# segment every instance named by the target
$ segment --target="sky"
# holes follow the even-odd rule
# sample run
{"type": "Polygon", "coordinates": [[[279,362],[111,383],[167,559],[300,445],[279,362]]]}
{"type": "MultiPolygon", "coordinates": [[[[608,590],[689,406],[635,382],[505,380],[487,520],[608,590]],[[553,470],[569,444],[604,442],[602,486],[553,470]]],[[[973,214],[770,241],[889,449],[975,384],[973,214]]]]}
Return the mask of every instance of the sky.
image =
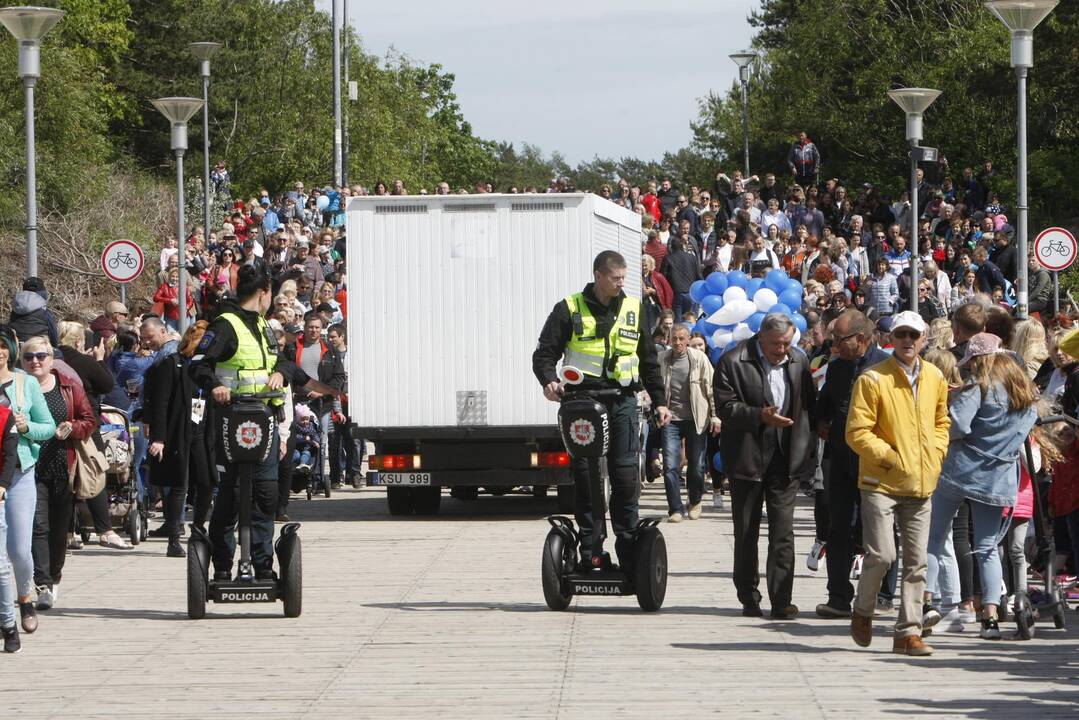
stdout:
{"type": "MultiPolygon", "coordinates": [[[[698,116],[698,100],[711,90],[726,91],[737,78],[737,67],[727,56],[748,46],[753,33],[746,19],[760,0],[534,0],[530,2],[479,0],[411,0],[373,3],[362,0],[348,0],[350,19],[368,53],[383,56],[392,48],[419,63],[438,63],[456,76],[455,89],[465,118],[476,134],[487,139],[535,144],[548,154],[557,149],[572,164],[598,157],[657,159],[690,143],[692,136],[689,123],[698,116]]],[[[330,0],[317,0],[319,8],[330,11],[330,0]]]]}

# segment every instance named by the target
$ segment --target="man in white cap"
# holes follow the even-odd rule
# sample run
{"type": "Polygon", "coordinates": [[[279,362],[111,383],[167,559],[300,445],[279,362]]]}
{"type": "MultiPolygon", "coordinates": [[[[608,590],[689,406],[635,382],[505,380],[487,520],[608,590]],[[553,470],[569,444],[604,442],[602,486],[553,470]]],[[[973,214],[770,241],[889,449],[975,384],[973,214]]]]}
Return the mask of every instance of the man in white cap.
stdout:
{"type": "Polygon", "coordinates": [[[901,604],[894,632],[893,653],[915,656],[929,656],[933,649],[923,641],[923,598],[927,573],[927,548],[932,496],[949,443],[948,386],[941,372],[930,363],[922,362],[919,355],[925,344],[926,324],[919,314],[905,310],[894,316],[891,332],[893,356],[864,372],[854,384],[846,428],[847,445],[859,456],[859,484],[865,557],[852,616],[851,635],[857,644],[866,648],[872,640],[872,623],[877,593],[884,575],[897,557],[892,524],[898,525],[903,553],[901,604]]]}

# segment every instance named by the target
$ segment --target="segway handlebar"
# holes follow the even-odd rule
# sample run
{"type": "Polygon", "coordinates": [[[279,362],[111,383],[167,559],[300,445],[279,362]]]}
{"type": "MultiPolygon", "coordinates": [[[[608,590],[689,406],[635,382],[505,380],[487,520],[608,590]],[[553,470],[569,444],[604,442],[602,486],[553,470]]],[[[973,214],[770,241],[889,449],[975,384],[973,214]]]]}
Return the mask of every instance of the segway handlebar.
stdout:
{"type": "Polygon", "coordinates": [[[262,391],[254,393],[232,393],[230,396],[230,402],[244,401],[280,399],[284,397],[284,393],[280,391],[262,391]]]}
{"type": "Polygon", "coordinates": [[[595,399],[612,398],[624,394],[623,390],[616,388],[595,388],[591,389],[573,388],[565,388],[562,400],[579,399],[595,399]]]}
{"type": "Polygon", "coordinates": [[[1046,425],[1058,422],[1064,422],[1073,427],[1079,427],[1079,419],[1065,414],[1057,414],[1038,418],[1035,423],[1037,425],[1046,425]]]}

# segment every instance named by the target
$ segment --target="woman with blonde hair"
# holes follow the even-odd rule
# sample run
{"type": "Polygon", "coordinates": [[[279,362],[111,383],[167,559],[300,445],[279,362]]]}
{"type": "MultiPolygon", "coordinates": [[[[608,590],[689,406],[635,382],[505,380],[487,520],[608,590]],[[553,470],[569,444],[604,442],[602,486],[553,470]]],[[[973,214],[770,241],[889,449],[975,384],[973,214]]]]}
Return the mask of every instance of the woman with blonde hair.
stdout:
{"type": "Polygon", "coordinates": [[[927,360],[929,351],[936,349],[948,350],[954,346],[954,336],[950,319],[941,317],[935,319],[929,323],[929,328],[926,346],[927,360]]]}
{"type": "Polygon", "coordinates": [[[946,348],[937,347],[926,352],[924,356],[925,361],[937,367],[942,373],[950,389],[958,388],[962,384],[962,380],[958,370],[958,361],[952,353],[946,348]]]}
{"type": "Polygon", "coordinates": [[[1015,325],[1009,349],[1015,352],[1023,361],[1028,377],[1033,380],[1044,362],[1049,356],[1049,352],[1046,342],[1046,330],[1040,321],[1028,318],[1020,321],[1015,325]]]}
{"type": "MultiPolygon", "coordinates": [[[[929,531],[927,589],[936,587],[953,522],[961,503],[969,502],[974,539],[973,552],[980,570],[983,612],[981,638],[1000,639],[997,612],[1001,600],[1002,568],[997,548],[1007,531],[1010,517],[1004,509],[1015,506],[1019,482],[1018,454],[1036,419],[1037,391],[1024,372],[1005,351],[998,336],[983,332],[972,337],[960,366],[969,365],[970,375],[967,385],[950,394],[951,443],[943,463],[933,499],[929,531]]],[[[957,590],[960,586],[957,566],[948,561],[944,566],[947,578],[941,581],[942,609],[948,610],[950,625],[959,617],[957,590]]]]}

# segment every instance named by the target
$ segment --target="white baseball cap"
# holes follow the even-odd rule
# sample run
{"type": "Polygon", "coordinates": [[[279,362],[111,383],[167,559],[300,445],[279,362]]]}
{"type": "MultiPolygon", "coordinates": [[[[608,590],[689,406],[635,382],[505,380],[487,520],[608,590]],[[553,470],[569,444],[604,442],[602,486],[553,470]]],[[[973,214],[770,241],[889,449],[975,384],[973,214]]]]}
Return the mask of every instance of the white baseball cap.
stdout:
{"type": "Polygon", "coordinates": [[[927,329],[927,325],[921,316],[915,312],[909,310],[898,313],[894,316],[891,331],[893,333],[897,330],[902,327],[910,328],[924,335],[927,329]]]}

